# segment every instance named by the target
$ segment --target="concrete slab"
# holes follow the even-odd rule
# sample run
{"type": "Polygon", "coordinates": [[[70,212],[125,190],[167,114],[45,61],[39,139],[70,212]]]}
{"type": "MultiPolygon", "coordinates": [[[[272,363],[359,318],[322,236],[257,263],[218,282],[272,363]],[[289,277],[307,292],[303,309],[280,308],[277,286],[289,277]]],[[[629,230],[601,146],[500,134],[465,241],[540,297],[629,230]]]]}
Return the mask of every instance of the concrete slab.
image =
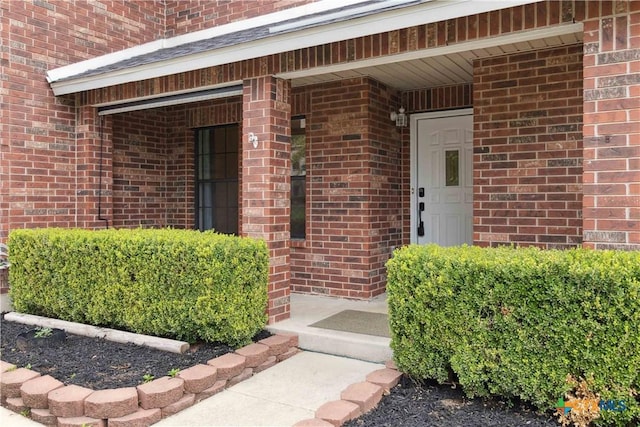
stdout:
{"type": "Polygon", "coordinates": [[[42,427],[42,424],[36,422],[20,414],[10,411],[10,410],[0,406],[0,425],[4,426],[19,427],[42,427]]]}
{"type": "Polygon", "coordinates": [[[228,389],[179,413],[154,424],[154,426],[173,426],[177,427],[194,426],[290,426],[302,419],[313,417],[314,412],[306,409],[294,407],[241,394],[228,389]]]}
{"type": "Polygon", "coordinates": [[[290,426],[301,420],[314,417],[316,409],[328,401],[340,399],[340,393],[350,384],[363,381],[370,372],[380,369],[383,365],[330,355],[308,352],[302,352],[224,391],[156,424],[158,426],[290,426]]]}
{"type": "Polygon", "coordinates": [[[311,327],[310,325],[344,310],[357,310],[378,313],[387,313],[388,309],[387,305],[386,294],[381,295],[369,301],[357,301],[313,295],[291,294],[291,318],[268,326],[267,329],[274,334],[281,333],[292,333],[298,335],[300,349],[343,356],[377,363],[381,363],[392,359],[392,352],[389,338],[311,327]]]}
{"type": "Polygon", "coordinates": [[[364,381],[369,373],[379,369],[381,365],[352,359],[324,354],[303,351],[295,356],[233,387],[234,392],[240,393],[297,407],[301,407],[314,411],[320,406],[328,401],[340,399],[341,392],[350,384],[364,381]]]}

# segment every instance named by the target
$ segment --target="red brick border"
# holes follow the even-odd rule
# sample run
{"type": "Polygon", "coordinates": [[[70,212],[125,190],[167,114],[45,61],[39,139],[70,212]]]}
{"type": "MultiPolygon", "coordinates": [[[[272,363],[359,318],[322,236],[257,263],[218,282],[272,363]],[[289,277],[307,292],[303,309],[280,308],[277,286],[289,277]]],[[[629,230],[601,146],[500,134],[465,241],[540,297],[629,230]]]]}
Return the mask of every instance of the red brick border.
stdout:
{"type": "Polygon", "coordinates": [[[397,385],[402,375],[397,369],[393,362],[387,362],[386,367],[367,374],[366,381],[350,385],[341,392],[341,399],[325,403],[316,410],[314,418],[302,420],[295,424],[294,427],[314,427],[330,426],[339,427],[348,421],[369,412],[376,407],[384,395],[389,394],[391,388],[397,385]]]}
{"type": "Polygon", "coordinates": [[[260,341],[259,345],[268,348],[269,359],[254,367],[248,367],[246,354],[254,354],[257,344],[251,344],[236,351],[210,360],[204,365],[199,365],[180,371],[189,373],[183,377],[179,373],[175,378],[163,377],[135,387],[101,390],[96,391],[76,386],[61,386],[54,379],[48,380],[37,372],[0,361],[0,397],[2,406],[15,411],[35,411],[33,419],[42,423],[54,425],[68,425],[72,416],[92,425],[126,425],[131,422],[137,425],[150,425],[178,412],[231,386],[297,353],[298,337],[294,335],[276,335],[260,341]],[[228,367],[226,371],[235,373],[232,377],[222,378],[219,374],[220,366],[228,367]],[[52,396],[57,406],[56,414],[51,412],[52,396]],[[90,417],[97,414],[100,418],[90,417]],[[131,404],[132,398],[135,404],[131,404]]]}

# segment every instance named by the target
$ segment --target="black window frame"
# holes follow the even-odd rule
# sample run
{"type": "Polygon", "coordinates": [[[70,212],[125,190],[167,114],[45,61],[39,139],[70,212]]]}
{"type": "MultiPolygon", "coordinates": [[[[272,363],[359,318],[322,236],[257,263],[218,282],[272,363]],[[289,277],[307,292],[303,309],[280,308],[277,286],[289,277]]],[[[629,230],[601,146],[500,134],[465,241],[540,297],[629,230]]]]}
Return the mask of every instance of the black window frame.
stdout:
{"type": "MultiPolygon", "coordinates": [[[[209,126],[194,129],[194,191],[195,210],[194,213],[194,229],[202,231],[213,229],[217,232],[225,234],[238,235],[239,231],[239,218],[240,204],[239,200],[240,168],[241,147],[240,140],[240,125],[235,123],[221,125],[209,126]],[[215,131],[220,129],[225,129],[225,144],[226,146],[228,136],[226,134],[229,129],[234,129],[236,136],[236,151],[237,163],[235,171],[235,177],[213,178],[213,172],[210,179],[200,179],[200,167],[199,163],[200,157],[199,145],[200,139],[200,133],[207,130],[215,136],[215,131]],[[209,183],[214,185],[212,189],[212,200],[215,204],[215,183],[235,183],[237,189],[235,201],[237,213],[235,217],[235,221],[231,232],[228,227],[222,229],[217,226],[216,222],[215,207],[212,207],[211,215],[212,227],[208,228],[203,228],[203,224],[200,223],[200,186],[204,183],[209,183]]],[[[215,162],[215,150],[208,153],[212,172],[214,169],[213,166],[215,162]]],[[[225,148],[224,152],[225,156],[232,153],[225,148]]],[[[229,217],[225,217],[226,224],[230,224],[229,217]]],[[[228,166],[227,161],[225,161],[225,176],[228,166]]]]}

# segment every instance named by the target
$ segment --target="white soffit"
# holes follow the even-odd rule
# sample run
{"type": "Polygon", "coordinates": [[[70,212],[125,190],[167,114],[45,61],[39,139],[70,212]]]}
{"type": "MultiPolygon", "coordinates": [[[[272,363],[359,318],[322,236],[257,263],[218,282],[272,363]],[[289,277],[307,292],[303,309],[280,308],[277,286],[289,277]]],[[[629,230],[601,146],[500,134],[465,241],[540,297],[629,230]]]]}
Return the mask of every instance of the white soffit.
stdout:
{"type": "Polygon", "coordinates": [[[366,60],[356,61],[298,71],[277,74],[276,77],[287,79],[294,79],[339,72],[368,67],[381,66],[401,62],[440,56],[480,49],[486,49],[496,46],[507,45],[538,40],[546,38],[583,32],[583,23],[573,23],[537,29],[521,31],[504,35],[458,43],[446,46],[379,57],[366,60]]]}
{"type": "MultiPolygon", "coordinates": [[[[90,69],[94,69],[162,48],[173,47],[196,40],[214,37],[239,30],[240,26],[231,31],[223,26],[184,36],[181,42],[177,38],[159,41],[137,47],[146,50],[132,53],[131,49],[49,71],[46,75],[56,96],[180,73],[315,46],[413,26],[426,24],[536,2],[540,0],[430,0],[420,4],[369,15],[364,17],[301,29],[231,46],[137,66],[84,77],[72,77],[90,69]]],[[[333,4],[333,9],[338,8],[338,1],[313,2],[306,7],[324,5],[324,11],[330,10],[329,4],[333,4]]],[[[343,0],[340,5],[360,3],[364,0],[343,0]]],[[[302,10],[305,6],[290,9],[302,17],[302,10]]],[[[240,21],[238,25],[248,25],[248,22],[240,21]]],[[[290,16],[277,21],[291,20],[290,16]]],[[[261,18],[267,19],[271,14],[261,18]]]]}

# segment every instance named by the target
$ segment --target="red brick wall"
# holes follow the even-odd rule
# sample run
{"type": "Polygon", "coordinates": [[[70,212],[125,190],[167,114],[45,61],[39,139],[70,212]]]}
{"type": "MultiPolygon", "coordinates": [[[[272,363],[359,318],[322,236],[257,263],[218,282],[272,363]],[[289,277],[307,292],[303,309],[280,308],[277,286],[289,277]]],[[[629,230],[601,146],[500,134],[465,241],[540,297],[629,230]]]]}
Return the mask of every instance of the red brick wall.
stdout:
{"type": "Polygon", "coordinates": [[[476,61],[474,67],[474,243],[483,246],[511,243],[560,248],[581,245],[582,234],[582,46],[573,46],[518,54],[476,61]]]}
{"type": "Polygon", "coordinates": [[[584,135],[585,139],[584,192],[584,234],[585,246],[604,249],[629,249],[640,250],[640,49],[640,2],[620,2],[590,2],[585,26],[584,89],[584,135]]]}
{"type": "Polygon", "coordinates": [[[113,116],[113,202],[113,226],[117,228],[160,227],[167,225],[167,165],[168,161],[167,152],[168,147],[167,132],[167,113],[163,108],[118,114],[113,116]]]}
{"type": "MultiPolygon", "coordinates": [[[[113,181],[112,168],[112,117],[99,117],[95,108],[87,106],[77,108],[77,115],[75,159],[76,176],[71,192],[75,197],[75,222],[73,226],[81,228],[107,228],[112,217],[112,185],[113,181]]],[[[69,195],[70,191],[66,188],[61,188],[60,193],[69,195]]],[[[36,227],[46,227],[52,225],[44,224],[36,227]]]]}
{"type": "Polygon", "coordinates": [[[268,311],[269,323],[289,318],[290,308],[290,210],[289,206],[291,162],[291,91],[290,82],[269,76],[244,81],[243,94],[243,122],[240,148],[242,152],[242,177],[241,182],[242,194],[241,235],[265,240],[269,250],[268,311]],[[248,139],[252,132],[258,140],[256,147],[248,139]]]}
{"type": "Polygon", "coordinates": [[[133,2],[111,1],[80,2],[35,0],[31,1],[4,1],[0,3],[0,37],[2,44],[0,51],[0,154],[3,166],[0,172],[0,241],[5,241],[9,230],[14,228],[55,226],[66,227],[77,226],[89,216],[83,206],[76,208],[87,199],[85,194],[80,195],[84,171],[77,168],[78,157],[85,154],[76,152],[76,131],[86,123],[79,122],[73,98],[55,98],[45,78],[46,70],[154,40],[162,36],[164,31],[164,5],[157,1],[133,2]]]}
{"type": "Polygon", "coordinates": [[[389,256],[391,248],[401,244],[400,179],[400,135],[388,118],[390,101],[395,93],[377,82],[367,79],[351,79],[328,84],[297,88],[294,94],[294,115],[303,114],[307,117],[307,231],[305,241],[291,244],[292,291],[328,294],[349,297],[368,298],[382,292],[385,281],[384,264],[389,256]]]}
{"type": "Polygon", "coordinates": [[[254,0],[168,0],[166,4],[166,36],[170,37],[209,28],[290,8],[313,2],[313,0],[278,0],[274,1],[254,0]]]}

